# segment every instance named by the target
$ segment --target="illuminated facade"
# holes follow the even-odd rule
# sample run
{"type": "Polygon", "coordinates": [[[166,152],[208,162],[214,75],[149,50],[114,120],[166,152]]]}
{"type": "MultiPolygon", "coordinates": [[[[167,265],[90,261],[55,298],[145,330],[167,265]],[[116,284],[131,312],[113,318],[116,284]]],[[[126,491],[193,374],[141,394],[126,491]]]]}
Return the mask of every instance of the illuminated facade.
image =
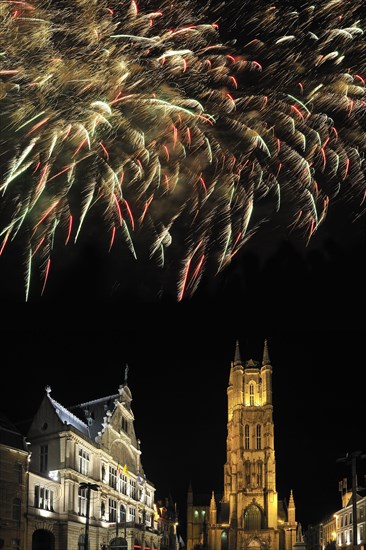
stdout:
{"type": "Polygon", "coordinates": [[[14,425],[4,416],[0,414],[0,548],[18,550],[24,548],[26,524],[25,515],[26,509],[25,505],[27,501],[27,477],[28,463],[30,455],[25,439],[14,425]]]}
{"type": "MultiPolygon", "coordinates": [[[[340,550],[353,547],[353,518],[352,491],[347,491],[342,498],[343,508],[335,513],[335,519],[336,525],[335,532],[336,548],[340,550]]],[[[356,498],[357,520],[357,543],[359,550],[364,550],[366,541],[366,495],[357,493],[356,498]]],[[[363,489],[361,492],[366,493],[363,489]]]]}
{"type": "Polygon", "coordinates": [[[240,356],[239,345],[236,344],[235,357],[231,364],[229,383],[227,391],[228,401],[227,457],[224,469],[224,490],[222,499],[217,504],[214,493],[207,505],[196,505],[191,486],[189,489],[187,503],[187,550],[292,550],[297,540],[298,525],[295,518],[295,506],[292,491],[287,505],[278,499],[276,488],[276,472],[272,394],[272,368],[269,357],[267,343],[265,341],[262,364],[251,359],[243,363],[240,356]]]}
{"type": "MultiPolygon", "coordinates": [[[[23,550],[84,550],[86,539],[90,550],[105,550],[115,548],[126,550],[160,550],[162,536],[161,519],[155,503],[155,487],[145,476],[141,461],[140,443],[134,432],[134,417],[131,407],[132,396],[128,386],[126,368],[124,384],[120,386],[117,394],[81,404],[68,410],[51,397],[51,389],[47,386],[45,395],[28,431],[27,438],[31,444],[31,457],[29,469],[26,538],[23,550]]],[[[176,550],[174,545],[168,550],[176,550]]]]}

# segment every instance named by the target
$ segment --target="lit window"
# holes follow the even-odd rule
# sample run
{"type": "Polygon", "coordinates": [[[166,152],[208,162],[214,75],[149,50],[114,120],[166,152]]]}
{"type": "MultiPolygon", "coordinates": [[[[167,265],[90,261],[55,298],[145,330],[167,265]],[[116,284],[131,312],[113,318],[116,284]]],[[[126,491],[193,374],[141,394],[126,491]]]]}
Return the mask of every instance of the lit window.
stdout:
{"type": "Polygon", "coordinates": [[[53,502],[54,492],[49,489],[40,485],[36,485],[34,489],[34,506],[40,509],[53,511],[53,502]]]}
{"type": "Polygon", "coordinates": [[[109,522],[116,522],[117,518],[117,504],[116,500],[112,499],[109,499],[109,522]]]}
{"type": "Polygon", "coordinates": [[[246,450],[250,449],[250,433],[249,426],[250,425],[246,424],[244,430],[244,447],[246,450]]]}
{"type": "Polygon", "coordinates": [[[79,449],[79,472],[85,475],[88,475],[89,471],[89,462],[90,458],[88,453],[84,450],[83,449],[79,449]]]}
{"type": "Polygon", "coordinates": [[[258,425],[256,427],[256,446],[257,450],[260,450],[261,448],[261,427],[262,426],[258,425]]]}
{"type": "Polygon", "coordinates": [[[254,404],[254,384],[250,384],[249,388],[250,398],[250,406],[253,406],[254,404]]]}

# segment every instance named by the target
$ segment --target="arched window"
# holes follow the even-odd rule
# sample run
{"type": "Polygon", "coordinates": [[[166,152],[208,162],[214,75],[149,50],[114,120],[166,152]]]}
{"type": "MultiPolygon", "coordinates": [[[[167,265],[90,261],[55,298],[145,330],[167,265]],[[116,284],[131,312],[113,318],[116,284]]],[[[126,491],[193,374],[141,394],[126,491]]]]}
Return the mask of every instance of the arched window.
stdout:
{"type": "Polygon", "coordinates": [[[250,440],[249,433],[250,435],[249,426],[247,423],[244,428],[244,447],[246,450],[250,449],[250,440]]]}
{"type": "Polygon", "coordinates": [[[251,383],[249,387],[250,401],[250,406],[253,406],[255,404],[254,401],[254,393],[255,387],[254,383],[251,383]]]}
{"type": "Polygon", "coordinates": [[[221,550],[228,550],[228,536],[226,531],[223,531],[221,535],[221,550]]]}
{"type": "Polygon", "coordinates": [[[260,509],[256,505],[252,504],[246,510],[244,514],[244,529],[250,531],[260,530],[262,525],[262,515],[260,509]]]}
{"type": "Polygon", "coordinates": [[[259,450],[261,449],[261,425],[258,424],[256,427],[256,449],[259,450]]]}

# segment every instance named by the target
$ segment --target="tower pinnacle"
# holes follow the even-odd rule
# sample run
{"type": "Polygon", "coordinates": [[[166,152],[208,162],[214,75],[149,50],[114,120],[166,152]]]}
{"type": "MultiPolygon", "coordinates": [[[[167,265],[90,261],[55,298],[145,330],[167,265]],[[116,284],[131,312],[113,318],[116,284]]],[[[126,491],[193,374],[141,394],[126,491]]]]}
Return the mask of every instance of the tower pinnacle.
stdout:
{"type": "Polygon", "coordinates": [[[268,344],[267,337],[264,342],[264,346],[262,363],[263,367],[265,365],[270,365],[270,361],[268,349],[268,344]]]}
{"type": "Polygon", "coordinates": [[[241,363],[241,358],[240,351],[239,342],[237,339],[236,341],[235,353],[234,358],[234,364],[239,363],[241,363]]]}

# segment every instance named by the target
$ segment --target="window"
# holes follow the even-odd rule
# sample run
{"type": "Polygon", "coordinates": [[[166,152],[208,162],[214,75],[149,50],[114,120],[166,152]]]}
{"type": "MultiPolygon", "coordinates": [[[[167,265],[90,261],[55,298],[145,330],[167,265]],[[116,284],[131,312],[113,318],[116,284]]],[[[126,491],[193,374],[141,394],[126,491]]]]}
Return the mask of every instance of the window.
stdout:
{"type": "Polygon", "coordinates": [[[254,390],[255,388],[253,383],[251,383],[249,387],[250,399],[250,406],[253,406],[254,404],[254,390]]]}
{"type": "Polygon", "coordinates": [[[244,428],[244,447],[246,450],[250,449],[250,435],[249,426],[247,423],[244,428]]]}
{"type": "Polygon", "coordinates": [[[89,471],[89,462],[90,458],[88,453],[84,450],[83,449],[79,449],[79,472],[85,475],[88,475],[89,471]]]}
{"type": "Polygon", "coordinates": [[[53,511],[53,501],[54,495],[53,491],[48,488],[38,485],[36,485],[34,489],[34,506],[40,509],[53,511]]]}
{"type": "Polygon", "coordinates": [[[115,489],[117,488],[117,469],[112,466],[109,466],[109,486],[115,489]]]}
{"type": "Polygon", "coordinates": [[[256,428],[256,449],[259,450],[261,449],[261,425],[257,425],[256,428]]]}
{"type": "Polygon", "coordinates": [[[136,500],[137,498],[136,486],[136,482],[134,480],[130,479],[130,497],[136,500]]]}
{"type": "MultiPolygon", "coordinates": [[[[85,534],[81,534],[79,537],[78,542],[78,550],[86,550],[85,547],[85,534]]],[[[88,543],[88,548],[90,548],[89,544],[88,543]]]]}
{"type": "Polygon", "coordinates": [[[247,530],[251,531],[256,530],[260,530],[261,528],[261,520],[262,518],[260,509],[255,505],[250,505],[247,509],[244,514],[244,529],[247,530]]]}
{"type": "Polygon", "coordinates": [[[364,540],[364,527],[365,526],[361,525],[359,527],[359,536],[360,540],[358,542],[359,544],[363,542],[364,540]]]}
{"type": "Polygon", "coordinates": [[[13,499],[12,514],[12,519],[16,521],[20,521],[21,517],[21,502],[20,498],[15,498],[13,499]]]}
{"type": "Polygon", "coordinates": [[[128,433],[128,422],[126,418],[122,417],[121,426],[121,430],[127,433],[128,433]]]}
{"type": "Polygon", "coordinates": [[[48,467],[48,445],[41,445],[40,448],[40,471],[42,472],[46,472],[48,467]]]}
{"type": "Polygon", "coordinates": [[[125,523],[126,521],[126,508],[122,503],[120,506],[120,521],[121,523],[125,523]]]}
{"type": "Polygon", "coordinates": [[[127,495],[127,476],[124,474],[122,474],[120,480],[120,491],[125,495],[127,495]]]}
{"type": "Polygon", "coordinates": [[[112,499],[109,499],[109,522],[116,522],[117,520],[117,504],[116,500],[112,499]]]}
{"type": "Polygon", "coordinates": [[[146,489],[145,492],[145,503],[147,506],[151,506],[151,494],[149,489],[146,489]]]}
{"type": "Polygon", "coordinates": [[[79,487],[78,494],[78,514],[82,516],[86,516],[87,508],[87,488],[85,488],[79,487]]]}
{"type": "Polygon", "coordinates": [[[131,507],[129,507],[129,517],[131,522],[135,522],[136,514],[135,508],[131,507]]]}

